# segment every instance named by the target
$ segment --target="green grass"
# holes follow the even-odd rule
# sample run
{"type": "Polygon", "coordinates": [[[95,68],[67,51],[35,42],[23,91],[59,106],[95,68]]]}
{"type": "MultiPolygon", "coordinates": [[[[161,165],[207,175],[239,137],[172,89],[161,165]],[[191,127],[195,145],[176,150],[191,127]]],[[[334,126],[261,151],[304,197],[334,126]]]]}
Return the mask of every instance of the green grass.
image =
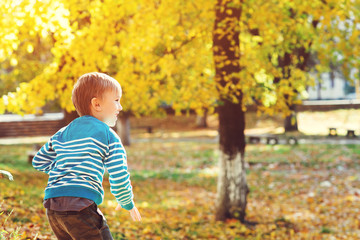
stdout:
{"type": "Polygon", "coordinates": [[[9,171],[21,171],[19,172],[26,171],[36,171],[27,161],[28,156],[27,158],[28,152],[29,152],[33,149],[33,145],[31,144],[21,144],[17,145],[0,145],[0,169],[1,169],[9,171]]]}

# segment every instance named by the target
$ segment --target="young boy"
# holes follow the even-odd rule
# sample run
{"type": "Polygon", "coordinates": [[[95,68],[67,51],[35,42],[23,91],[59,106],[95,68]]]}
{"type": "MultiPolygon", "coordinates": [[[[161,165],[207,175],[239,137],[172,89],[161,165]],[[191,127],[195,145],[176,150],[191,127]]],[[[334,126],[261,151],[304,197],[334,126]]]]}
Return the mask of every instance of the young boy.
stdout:
{"type": "Polygon", "coordinates": [[[57,238],[62,240],[79,239],[93,240],[106,239],[113,239],[104,216],[97,206],[103,202],[104,196],[103,183],[103,176],[106,168],[109,174],[110,189],[118,204],[115,210],[122,208],[129,210],[133,221],[141,221],[141,216],[134,203],[130,175],[127,169],[127,161],[126,152],[118,135],[110,127],[115,126],[117,116],[122,109],[120,102],[122,92],[120,84],[114,79],[103,73],[92,72],[81,76],[75,85],[72,92],[72,100],[77,112],[80,116],[58,131],[41,148],[33,158],[32,164],[35,169],[49,174],[48,184],[45,189],[44,205],[50,225],[57,238]]]}

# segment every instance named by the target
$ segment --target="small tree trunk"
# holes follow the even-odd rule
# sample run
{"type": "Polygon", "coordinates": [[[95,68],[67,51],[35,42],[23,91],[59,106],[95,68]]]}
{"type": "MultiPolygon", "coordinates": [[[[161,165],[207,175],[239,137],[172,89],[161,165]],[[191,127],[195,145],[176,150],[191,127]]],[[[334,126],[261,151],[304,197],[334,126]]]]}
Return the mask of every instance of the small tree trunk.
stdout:
{"type": "Polygon", "coordinates": [[[321,92],[322,85],[320,81],[318,82],[317,95],[317,100],[321,100],[322,99],[321,92]]]}
{"type": "Polygon", "coordinates": [[[79,117],[79,116],[76,111],[67,112],[65,109],[63,110],[64,114],[63,125],[65,126],[69,124],[70,122],[79,117]]]}
{"type": "Polygon", "coordinates": [[[287,132],[298,131],[298,127],[296,115],[296,112],[292,112],[292,114],[286,117],[285,116],[284,125],[285,132],[287,132]]]}
{"type": "Polygon", "coordinates": [[[356,99],[360,99],[360,82],[359,78],[360,76],[360,72],[359,74],[358,79],[355,80],[355,85],[356,99]]]}
{"type": "Polygon", "coordinates": [[[130,146],[130,113],[128,112],[121,112],[123,113],[119,115],[119,118],[116,124],[116,131],[120,137],[121,140],[124,146],[130,146]]]}
{"type": "Polygon", "coordinates": [[[202,128],[206,128],[207,126],[207,115],[208,109],[204,109],[204,112],[202,116],[198,115],[196,115],[196,127],[202,128]]]}

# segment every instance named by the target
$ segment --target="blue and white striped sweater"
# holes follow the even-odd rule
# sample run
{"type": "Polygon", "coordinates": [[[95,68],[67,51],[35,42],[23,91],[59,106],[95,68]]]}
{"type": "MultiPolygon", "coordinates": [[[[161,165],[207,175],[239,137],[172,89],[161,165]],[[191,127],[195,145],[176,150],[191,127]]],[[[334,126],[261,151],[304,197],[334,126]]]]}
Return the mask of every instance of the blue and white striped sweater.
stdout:
{"type": "Polygon", "coordinates": [[[65,196],[81,197],[91,199],[98,205],[102,203],[104,198],[104,192],[102,184],[105,168],[109,172],[110,191],[115,197],[117,202],[126,210],[130,210],[134,207],[132,187],[127,166],[127,159],[126,152],[118,135],[109,126],[93,116],[85,115],[77,118],[54,134],[40,149],[34,157],[32,161],[33,167],[38,170],[49,174],[49,178],[48,183],[45,189],[45,199],[56,197],[65,196]]]}

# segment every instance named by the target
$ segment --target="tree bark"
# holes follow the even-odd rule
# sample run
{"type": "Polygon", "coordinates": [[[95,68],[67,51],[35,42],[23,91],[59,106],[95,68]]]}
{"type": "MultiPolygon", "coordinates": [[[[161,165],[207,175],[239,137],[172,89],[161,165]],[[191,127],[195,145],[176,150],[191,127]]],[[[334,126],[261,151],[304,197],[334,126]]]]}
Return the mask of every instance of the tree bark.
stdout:
{"type": "Polygon", "coordinates": [[[67,112],[65,109],[63,110],[64,114],[63,125],[65,126],[69,124],[70,122],[79,117],[79,116],[76,111],[67,112]]]}
{"type": "Polygon", "coordinates": [[[131,143],[130,138],[130,112],[124,112],[123,110],[122,114],[119,115],[119,118],[116,124],[116,131],[120,137],[121,140],[124,146],[130,146],[131,143]]]}
{"type": "MultiPolygon", "coordinates": [[[[242,109],[242,92],[235,98],[239,101],[236,104],[220,94],[220,102],[218,107],[219,125],[219,142],[220,148],[219,171],[217,187],[216,210],[215,219],[223,221],[229,218],[235,218],[243,222],[245,221],[247,198],[249,191],[246,179],[245,164],[245,137],[244,133],[245,127],[245,113],[242,109]]],[[[239,27],[239,22],[241,11],[241,6],[227,5],[233,1],[227,0],[217,0],[215,9],[216,17],[213,32],[213,52],[215,67],[215,78],[218,91],[221,92],[219,86],[224,87],[229,80],[224,80],[232,74],[240,72],[239,57],[239,36],[240,32],[239,27]],[[225,60],[230,60],[232,64],[224,64],[225,60]]],[[[235,85],[240,79],[233,76],[230,80],[235,85]]]]}
{"type": "Polygon", "coordinates": [[[289,132],[298,131],[298,126],[297,121],[296,112],[292,112],[292,114],[286,117],[285,116],[284,125],[285,132],[289,132]]]}
{"type": "Polygon", "coordinates": [[[204,112],[202,116],[200,115],[196,115],[196,127],[201,128],[207,128],[208,124],[207,126],[207,115],[208,109],[204,109],[204,112]]]}

